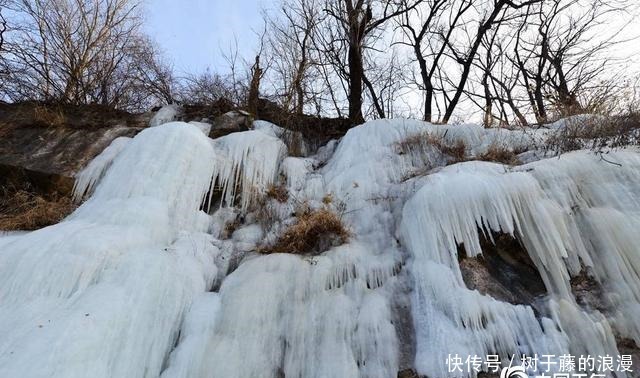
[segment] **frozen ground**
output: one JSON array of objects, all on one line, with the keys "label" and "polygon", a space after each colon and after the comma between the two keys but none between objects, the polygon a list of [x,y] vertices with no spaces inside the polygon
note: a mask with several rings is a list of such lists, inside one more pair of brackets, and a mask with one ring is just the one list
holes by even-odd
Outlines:
[{"label": "frozen ground", "polygon": [[[630,148],[599,154],[583,150],[548,158],[537,147],[561,124],[545,131],[486,130],[476,125],[438,126],[410,120],[379,120],[360,125],[308,157],[289,157],[278,126],[261,123],[255,129],[212,140],[205,136],[206,124],[166,123],[159,119],[133,139],[117,139],[77,177],[76,198],[87,198],[82,206],[60,224],[23,235],[0,236],[0,377],[392,377],[408,367],[432,378],[450,377],[445,360],[447,355],[528,354],[618,355],[618,339],[640,341],[640,278],[640,152]],[[533,305],[509,303],[466,287],[459,260],[482,255],[480,238],[493,233],[511,234],[521,242],[547,290]],[[316,256],[255,253],[260,244],[271,242],[292,222],[296,207],[303,202],[313,208],[328,207],[339,213],[353,234],[349,242]],[[600,286],[602,306],[596,309],[577,303],[570,278],[586,273]],[[469,161],[454,164],[441,150],[424,141],[403,150],[406,140],[425,140],[433,134],[446,143],[465,142]],[[527,164],[514,166],[472,160],[496,145],[516,151]],[[288,201],[265,200],[263,194],[273,184],[287,186]],[[268,224],[259,221],[266,208],[271,216]]]}]

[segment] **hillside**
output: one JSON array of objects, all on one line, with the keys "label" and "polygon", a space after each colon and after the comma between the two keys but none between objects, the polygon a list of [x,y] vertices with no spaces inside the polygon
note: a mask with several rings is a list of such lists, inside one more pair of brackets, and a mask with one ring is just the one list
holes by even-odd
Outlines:
[{"label": "hillside", "polygon": [[[0,377],[396,377],[476,377],[475,370],[451,371],[447,358],[498,355],[503,363],[522,355],[640,356],[640,259],[640,148],[581,135],[572,139],[572,152],[559,142],[571,126],[604,123],[597,117],[582,116],[534,129],[486,129],[474,124],[438,125],[412,120],[374,120],[355,127],[324,144],[265,121],[248,121],[248,126],[219,134],[220,122],[180,122],[178,114],[164,107],[130,135],[111,132],[108,145],[99,137],[78,136],[89,147],[102,150],[76,174],[73,195],[79,207],[59,223],[30,232],[0,234]],[[617,370],[616,377],[636,376]]]}]

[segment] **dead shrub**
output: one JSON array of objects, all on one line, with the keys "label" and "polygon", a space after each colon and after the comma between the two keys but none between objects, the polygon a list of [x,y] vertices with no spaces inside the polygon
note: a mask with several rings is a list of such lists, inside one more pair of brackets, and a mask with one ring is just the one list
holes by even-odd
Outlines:
[{"label": "dead shrub", "polygon": [[460,162],[465,160],[467,147],[465,142],[459,138],[453,145],[443,144],[445,143],[440,143],[439,145],[435,144],[443,153],[452,157],[454,162]]},{"label": "dead shrub", "polygon": [[274,253],[313,254],[318,254],[327,250],[334,246],[344,244],[348,239],[350,234],[341,219],[339,215],[327,208],[313,210],[307,209],[297,215],[296,222],[285,229],[273,245],[261,247],[260,252],[265,254]]},{"label": "dead shrub", "polygon": [[56,128],[63,127],[67,122],[66,118],[62,110],[59,108],[38,104],[33,109],[33,121],[34,123],[43,127],[47,127]]},{"label": "dead shrub", "polygon": [[493,144],[489,146],[486,152],[477,157],[478,160],[496,162],[504,164],[512,165],[516,165],[520,164],[516,152],[504,146]]},{"label": "dead shrub", "polygon": [[[252,205],[249,212],[253,213],[255,216],[255,220],[264,230],[268,230],[275,224],[280,221],[279,215],[274,203],[270,200],[273,199],[278,202],[281,202],[275,198],[276,193],[269,194],[269,192],[267,192],[262,196],[254,203]],[[288,198],[288,192],[287,195]]]},{"label": "dead shrub", "polygon": [[267,190],[265,194],[266,194],[267,197],[272,198],[276,200],[281,203],[285,203],[289,200],[289,195],[288,191],[284,185],[271,185]]},{"label": "dead shrub", "polygon": [[434,147],[444,154],[449,156],[451,159],[451,164],[459,162],[465,161],[467,153],[467,146],[463,139],[458,139],[452,144],[446,140],[446,132],[443,134],[424,132],[419,134],[415,134],[408,137],[396,144],[399,154],[404,154],[420,152],[424,152],[425,147],[429,145]]},{"label": "dead shrub", "polygon": [[543,147],[544,150],[552,151],[558,154],[581,149],[589,149],[595,151],[600,151],[606,148],[618,148],[635,145],[640,145],[640,113],[636,112],[631,112],[613,116],[588,117],[570,118],[565,121],[566,125],[552,134],[547,138]]},{"label": "dead shrub", "polygon": [[54,195],[47,198],[37,194],[23,190],[10,191],[5,188],[0,199],[0,230],[10,231],[19,230],[34,230],[58,223],[60,221],[72,212],[76,207],[69,197]]}]

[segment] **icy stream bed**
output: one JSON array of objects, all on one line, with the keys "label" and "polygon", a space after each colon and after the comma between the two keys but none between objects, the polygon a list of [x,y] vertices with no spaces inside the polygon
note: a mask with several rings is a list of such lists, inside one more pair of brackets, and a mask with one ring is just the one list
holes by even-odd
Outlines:
[{"label": "icy stream bed", "polygon": [[[0,235],[0,377],[393,377],[406,368],[431,378],[475,376],[475,371],[450,372],[445,361],[449,355],[471,356],[532,354],[618,356],[620,339],[640,344],[640,201],[640,151],[631,148],[608,152],[606,157],[585,150],[548,158],[534,148],[545,138],[545,131],[486,130],[476,125],[438,126],[410,120],[379,120],[360,125],[308,157],[290,157],[276,125],[261,123],[259,128],[210,140],[201,125],[173,122],[146,129],[134,138],[118,138],[78,176],[74,196],[85,203],[59,224],[25,234]],[[483,256],[482,241],[500,233],[517,238],[546,290],[533,303],[512,303],[467,287],[459,261]],[[352,234],[349,242],[317,255],[259,254],[260,245],[274,241],[295,219],[296,208],[302,205],[337,212]],[[446,143],[464,141],[469,161],[457,163],[431,143],[406,143],[433,134]],[[527,164],[515,166],[473,160],[495,145],[519,152]],[[577,299],[572,279],[585,274],[598,286],[600,307],[587,306]],[[289,197],[283,202],[263,196],[272,185],[284,185]]]}]

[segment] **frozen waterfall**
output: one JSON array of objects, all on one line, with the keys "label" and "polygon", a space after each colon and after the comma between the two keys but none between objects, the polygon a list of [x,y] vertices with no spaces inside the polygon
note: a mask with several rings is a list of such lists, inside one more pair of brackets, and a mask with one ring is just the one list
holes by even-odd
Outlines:
[{"label": "frozen waterfall", "polygon": [[[430,378],[476,377],[476,371],[450,372],[445,361],[450,354],[465,356],[496,354],[508,361],[511,356],[525,354],[620,355],[619,340],[640,341],[640,151],[632,148],[607,152],[606,157],[584,150],[548,158],[535,148],[551,131],[486,129],[470,124],[450,126],[407,120],[377,120],[353,128],[340,140],[331,142],[309,157],[290,157],[278,127],[262,122],[254,129],[210,140],[199,125],[155,120],[157,126],[146,129],[133,138],[118,138],[76,177],[75,197],[86,201],[61,223],[36,231],[0,237],[0,377],[292,377],[393,377],[406,368]],[[467,286],[460,261],[484,257],[482,241],[502,233],[518,240],[546,290],[534,303],[511,303]],[[315,209],[327,207],[340,214],[352,235],[349,242],[317,255],[260,254],[259,245],[275,239],[295,218],[300,204]],[[467,146],[467,162],[454,163],[440,150],[426,142],[401,152],[400,145],[433,134],[450,144],[460,140]],[[528,164],[513,166],[473,160],[497,144],[522,154]],[[587,274],[601,292],[599,308],[578,301],[572,278]],[[273,185],[285,186],[289,197],[281,202],[264,196]],[[268,209],[269,224],[259,220]]]}]

